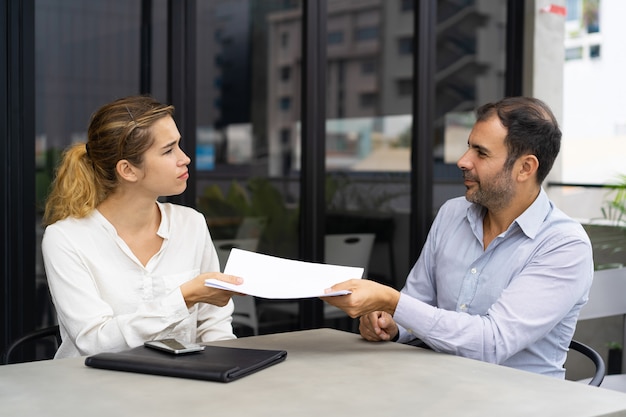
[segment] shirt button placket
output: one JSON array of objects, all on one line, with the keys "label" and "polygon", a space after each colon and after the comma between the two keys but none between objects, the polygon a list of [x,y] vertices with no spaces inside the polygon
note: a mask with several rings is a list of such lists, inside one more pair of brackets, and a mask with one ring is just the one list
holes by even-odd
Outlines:
[{"label": "shirt button placket", "polygon": [[146,271],[144,271],[143,274],[143,284],[142,282],[143,290],[143,301],[147,301],[151,300],[152,296],[152,283],[150,274]]},{"label": "shirt button placket", "polygon": [[[469,295],[474,293],[477,282],[477,276],[476,276],[478,272],[477,268],[473,267],[470,270],[471,279],[466,283],[466,287],[463,293],[462,292],[462,297],[467,298]],[[463,302],[460,298],[459,302],[461,303],[458,308],[462,312],[468,312],[468,306],[469,300],[464,300]],[[473,288],[468,292],[470,286]]]}]

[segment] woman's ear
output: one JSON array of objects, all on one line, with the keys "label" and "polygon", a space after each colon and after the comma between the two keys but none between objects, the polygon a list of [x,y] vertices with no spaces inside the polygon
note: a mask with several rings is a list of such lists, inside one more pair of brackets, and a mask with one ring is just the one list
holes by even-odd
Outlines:
[{"label": "woman's ear", "polygon": [[117,174],[121,180],[124,180],[130,182],[137,182],[138,178],[136,167],[134,167],[131,163],[124,159],[121,160],[116,163],[116,170]]}]

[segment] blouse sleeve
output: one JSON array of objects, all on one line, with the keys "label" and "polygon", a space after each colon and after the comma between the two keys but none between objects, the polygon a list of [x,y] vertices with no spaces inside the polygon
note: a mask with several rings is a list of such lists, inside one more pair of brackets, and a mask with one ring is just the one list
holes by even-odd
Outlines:
[{"label": "blouse sleeve", "polygon": [[[232,324],[232,314],[234,310],[234,305],[232,299],[225,307],[218,307],[203,303],[198,304],[198,327],[197,338],[198,342],[207,342],[217,340],[231,339],[235,337],[233,333]],[[212,241],[209,230],[204,226],[206,230],[206,241],[201,271],[207,272],[220,271],[219,262],[216,250]]]}]

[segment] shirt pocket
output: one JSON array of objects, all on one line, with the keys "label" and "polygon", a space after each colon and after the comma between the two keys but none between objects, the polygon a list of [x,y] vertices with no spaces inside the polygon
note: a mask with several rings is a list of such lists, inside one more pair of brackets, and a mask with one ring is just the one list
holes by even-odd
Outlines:
[{"label": "shirt pocket", "polygon": [[198,269],[194,269],[183,272],[179,272],[175,274],[171,274],[160,276],[159,278],[155,277],[153,287],[155,293],[168,293],[175,289],[179,287],[183,284],[198,276],[200,273],[199,267]]}]

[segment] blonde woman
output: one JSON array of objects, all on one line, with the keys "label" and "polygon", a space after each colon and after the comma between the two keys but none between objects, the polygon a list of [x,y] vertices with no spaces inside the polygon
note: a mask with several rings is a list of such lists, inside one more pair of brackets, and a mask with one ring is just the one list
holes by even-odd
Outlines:
[{"label": "blonde woman", "polygon": [[233,293],[206,287],[203,282],[208,278],[217,278],[229,283],[242,283],[240,278],[220,273],[218,258],[203,216],[192,208],[156,201],[161,196],[178,195],[186,189],[190,159],[180,147],[181,137],[173,118],[173,107],[160,103],[148,96],[131,96],[105,105],[92,116],[88,130],[87,143],[78,143],[68,148],[62,158],[46,206],[44,220],[46,227],[42,244],[45,268],[63,339],[55,358],[89,355],[106,351],[118,351],[141,345],[144,341],[159,338],[176,338],[185,342],[202,342],[234,338],[231,322]]}]

